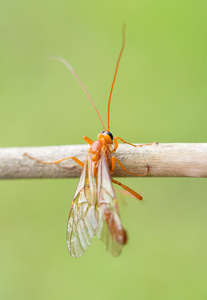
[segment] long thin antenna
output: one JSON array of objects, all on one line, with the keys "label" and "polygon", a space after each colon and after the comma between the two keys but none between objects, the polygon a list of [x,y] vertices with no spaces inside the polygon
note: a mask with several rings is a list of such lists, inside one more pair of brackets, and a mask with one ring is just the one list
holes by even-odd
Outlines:
[{"label": "long thin antenna", "polygon": [[123,36],[122,46],[117,62],[114,76],[110,92],[108,104],[108,130],[110,133],[110,106],[112,94],[114,85],[116,78],[116,76],[117,74],[120,61],[124,48],[125,44],[125,29],[126,25],[124,24],[122,32]]},{"label": "long thin antenna", "polygon": [[52,60],[56,60],[62,62],[71,72],[74,76],[78,82],[89,99],[95,110],[98,115],[99,118],[103,126],[103,129],[106,130],[102,119],[95,105],[86,89],[81,81],[71,66],[64,58],[57,56],[51,56],[53,57],[48,57],[48,59]]}]

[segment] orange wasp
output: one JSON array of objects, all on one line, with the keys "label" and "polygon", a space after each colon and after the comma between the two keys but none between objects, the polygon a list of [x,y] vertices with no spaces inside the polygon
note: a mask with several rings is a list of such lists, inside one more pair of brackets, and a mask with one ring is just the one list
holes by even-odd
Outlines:
[{"label": "orange wasp", "polygon": [[56,164],[67,159],[72,159],[81,166],[84,167],[74,196],[69,214],[67,229],[67,246],[70,253],[73,257],[80,257],[90,244],[93,237],[95,235],[106,244],[106,248],[115,256],[120,255],[122,248],[127,242],[127,235],[125,230],[122,225],[120,217],[118,205],[112,183],[119,185],[136,198],[142,200],[141,196],[130,188],[115,180],[111,176],[115,169],[116,161],[124,171],[135,176],[145,176],[149,171],[148,164],[145,174],[138,175],[126,170],[122,163],[112,154],[118,149],[118,140],[135,147],[139,147],[144,145],[135,145],[128,143],[119,137],[114,137],[110,131],[110,106],[111,98],[116,77],[120,61],[125,45],[125,28],[123,28],[123,38],[122,47],[118,59],[108,101],[108,129],[106,130],[102,119],[97,109],[90,96],[77,75],[67,61],[60,57],[51,58],[61,61],[73,74],[81,86],[91,102],[99,117],[104,129],[98,135],[98,139],[94,142],[89,138],[84,136],[83,138],[90,146],[85,162],[83,163],[75,157],[68,157],[52,162],[45,162],[35,158],[25,153],[28,157],[42,163]]}]

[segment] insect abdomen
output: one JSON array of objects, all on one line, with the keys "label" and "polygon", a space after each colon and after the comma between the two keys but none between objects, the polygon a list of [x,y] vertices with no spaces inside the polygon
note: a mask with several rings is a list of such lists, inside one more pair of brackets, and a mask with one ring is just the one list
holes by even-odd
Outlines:
[{"label": "insect abdomen", "polygon": [[117,217],[116,219],[116,214],[115,214],[111,212],[106,204],[102,203],[101,206],[104,213],[105,219],[108,226],[108,228],[111,234],[113,239],[119,244],[121,245],[125,245],[127,242],[127,234],[122,225],[119,218]]}]

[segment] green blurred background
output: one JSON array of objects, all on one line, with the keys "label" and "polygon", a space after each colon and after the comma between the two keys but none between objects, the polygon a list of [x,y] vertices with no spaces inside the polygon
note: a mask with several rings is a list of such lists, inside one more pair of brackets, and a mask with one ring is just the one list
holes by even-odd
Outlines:
[{"label": "green blurred background", "polygon": [[[48,55],[61,55],[71,63],[90,93],[102,116],[106,120],[107,101],[115,67],[122,40],[121,29],[126,22],[126,45],[114,90],[111,109],[111,132],[131,142],[144,143],[155,141],[163,143],[176,143],[206,142],[207,80],[207,1],[151,1],[86,1],[82,0],[70,1],[7,1],[1,2],[0,17],[0,147],[6,147],[81,144],[83,134],[94,140],[102,127],[91,105],[71,74],[61,63],[45,60]],[[65,240],[68,214],[78,179],[9,180],[0,182],[0,299],[139,299],[143,300],[170,299],[207,299],[207,222],[206,179],[180,178],[126,178],[121,181],[145,196],[142,203],[130,198],[120,199],[120,205],[122,221],[129,234],[129,241],[119,258],[115,258],[105,251],[105,245],[95,238],[81,259],[73,259],[68,253]]]}]

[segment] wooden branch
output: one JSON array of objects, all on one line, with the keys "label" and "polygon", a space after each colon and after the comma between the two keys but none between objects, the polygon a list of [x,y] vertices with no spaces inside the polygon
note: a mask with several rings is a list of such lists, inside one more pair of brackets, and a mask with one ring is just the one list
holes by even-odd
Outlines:
[{"label": "wooden branch", "polygon": [[[199,144],[154,144],[150,146],[135,147],[120,144],[115,155],[123,164],[127,170],[137,174],[143,174],[146,170],[147,163],[149,165],[150,171],[147,176],[162,177],[207,177],[207,143]],[[0,148],[0,179],[33,178],[72,178],[80,176],[82,168],[71,159],[64,161],[56,165],[52,164],[43,164],[30,159],[24,155],[25,152],[32,156],[45,161],[52,161],[71,156],[75,156],[84,163],[89,146],[87,145],[74,145],[72,146],[61,146],[13,148]],[[113,177],[127,177],[131,175],[123,171],[117,163]]]}]

